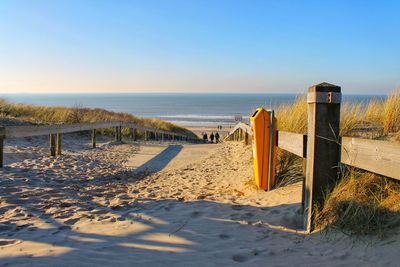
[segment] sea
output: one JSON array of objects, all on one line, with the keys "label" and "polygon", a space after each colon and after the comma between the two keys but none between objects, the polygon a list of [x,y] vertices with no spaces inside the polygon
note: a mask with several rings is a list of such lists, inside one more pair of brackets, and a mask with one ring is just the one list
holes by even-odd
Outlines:
[{"label": "sea", "polygon": [[[37,105],[50,106],[84,107],[91,108],[101,108],[118,112],[126,112],[138,116],[148,118],[157,118],[184,126],[201,126],[230,125],[235,124],[237,120],[247,121],[256,108],[261,107],[270,108],[274,108],[282,104],[288,104],[292,102],[301,95],[291,94],[208,94],[186,93],[121,93],[117,94],[6,94],[0,95],[0,97],[14,103],[24,103]],[[383,100],[387,97],[384,95],[343,95],[343,102],[359,102],[366,103],[372,100]]]}]

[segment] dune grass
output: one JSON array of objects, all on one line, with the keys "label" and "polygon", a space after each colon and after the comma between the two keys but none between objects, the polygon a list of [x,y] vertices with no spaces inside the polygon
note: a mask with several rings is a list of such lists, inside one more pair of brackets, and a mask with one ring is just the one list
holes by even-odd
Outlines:
[{"label": "dune grass", "polygon": [[317,229],[337,229],[350,236],[375,235],[379,237],[384,237],[393,228],[399,225],[400,221],[400,184],[394,180],[370,173],[352,169],[347,171],[343,178],[326,198],[323,208],[317,209],[315,220]]},{"label": "dune grass", "polygon": [[[375,100],[368,103],[343,103],[341,109],[341,135],[346,136],[363,136],[363,134],[373,131],[375,132],[374,138],[381,138],[386,136],[395,134],[400,135],[400,90],[397,90],[392,93],[384,100]],[[300,96],[291,104],[287,104],[281,105],[276,108],[276,114],[278,121],[278,130],[286,131],[307,134],[307,102],[305,96]]]},{"label": "dune grass", "polygon": [[26,104],[14,104],[0,98],[0,118],[9,118],[32,123],[35,124],[48,124],[71,123],[89,123],[103,121],[123,121],[135,123],[139,125],[182,134],[187,134],[192,137],[196,137],[191,131],[168,122],[157,119],[140,118],[128,113],[119,113],[97,108],[94,109],[81,107],[77,106],[72,108],[64,107],[51,107],[37,106]]}]

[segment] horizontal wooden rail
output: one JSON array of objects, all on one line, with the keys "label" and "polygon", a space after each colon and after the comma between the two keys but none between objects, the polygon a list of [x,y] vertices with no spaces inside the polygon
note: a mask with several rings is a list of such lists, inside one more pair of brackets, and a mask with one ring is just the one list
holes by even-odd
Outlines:
[{"label": "horizontal wooden rail", "polygon": [[278,147],[289,152],[294,154],[300,157],[306,158],[307,152],[307,135],[300,134],[296,133],[282,131],[278,131]]},{"label": "horizontal wooden rail", "polygon": [[179,134],[162,130],[151,128],[146,127],[132,123],[126,122],[114,121],[109,122],[86,123],[66,124],[44,125],[17,126],[10,126],[4,127],[2,131],[0,131],[0,137],[5,138],[15,138],[35,136],[54,134],[63,133],[67,133],[83,131],[106,128],[119,127],[126,127],[162,134],[167,134],[176,137],[186,137],[186,135]]},{"label": "horizontal wooden rail", "polygon": [[400,144],[395,142],[365,139],[348,137],[342,137],[341,156],[341,162],[345,164],[389,177],[400,180]]}]

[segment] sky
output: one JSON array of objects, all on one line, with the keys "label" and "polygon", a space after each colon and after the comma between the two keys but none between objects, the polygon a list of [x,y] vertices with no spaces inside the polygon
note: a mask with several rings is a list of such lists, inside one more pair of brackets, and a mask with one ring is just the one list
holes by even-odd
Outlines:
[{"label": "sky", "polygon": [[367,94],[388,93],[400,86],[400,1],[361,1],[321,0],[317,1],[219,0],[134,0],[128,1],[116,0],[47,0],[0,0],[0,93],[82,93],[159,92],[303,93],[311,85],[325,81],[342,86],[342,91],[346,93]]}]

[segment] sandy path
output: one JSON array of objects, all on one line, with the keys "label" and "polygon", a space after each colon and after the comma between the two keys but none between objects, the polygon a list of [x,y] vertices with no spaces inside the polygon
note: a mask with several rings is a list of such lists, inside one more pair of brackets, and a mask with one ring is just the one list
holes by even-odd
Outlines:
[{"label": "sandy path", "polygon": [[[58,160],[45,156],[39,149],[35,158],[14,162],[1,172],[0,189],[1,194],[0,211],[0,264],[6,266],[91,266],[96,265],[147,266],[266,266],[307,266],[336,265],[396,266],[400,257],[398,251],[400,243],[397,236],[384,241],[376,241],[373,246],[352,242],[339,234],[333,241],[318,234],[304,235],[297,231],[301,224],[302,217],[299,213],[300,185],[293,185],[267,193],[258,190],[252,185],[251,154],[248,148],[236,143],[216,145],[187,145],[176,143],[170,146],[129,144],[115,145],[103,144],[100,148],[91,150],[68,151]],[[159,171],[148,175],[136,170],[147,164],[147,170]],[[154,159],[167,150],[159,159],[163,162],[160,166]],[[22,153],[29,148],[17,147]]]}]

